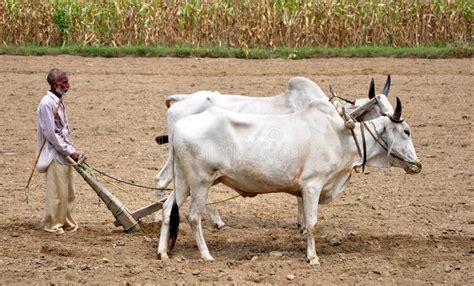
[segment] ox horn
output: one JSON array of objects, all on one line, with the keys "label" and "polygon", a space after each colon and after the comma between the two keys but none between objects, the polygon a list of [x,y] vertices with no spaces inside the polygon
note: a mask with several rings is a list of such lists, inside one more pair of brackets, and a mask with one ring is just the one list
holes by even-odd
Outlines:
[{"label": "ox horn", "polygon": [[389,74],[387,77],[387,79],[385,85],[381,93],[382,94],[386,96],[388,96],[389,90],[390,90],[391,82],[391,78]]},{"label": "ox horn", "polygon": [[337,95],[334,91],[331,85],[329,85],[329,87],[330,93],[332,97],[336,97]]},{"label": "ox horn", "polygon": [[368,95],[369,99],[371,99],[375,97],[375,82],[373,78],[372,77],[369,89],[369,91]]},{"label": "ox horn", "polygon": [[393,119],[396,121],[400,121],[401,120],[402,112],[402,105],[400,100],[397,96],[396,100],[397,99],[396,107],[393,115]]}]

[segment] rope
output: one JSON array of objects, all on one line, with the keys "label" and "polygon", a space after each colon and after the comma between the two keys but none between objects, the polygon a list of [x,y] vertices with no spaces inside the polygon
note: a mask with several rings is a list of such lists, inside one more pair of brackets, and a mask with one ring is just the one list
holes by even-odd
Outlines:
[{"label": "rope", "polygon": [[223,200],[210,203],[205,204],[207,205],[213,205],[222,203],[227,201],[230,200],[234,199],[240,196],[241,195],[235,195],[237,196],[230,197],[226,199]]},{"label": "rope", "polygon": [[355,101],[354,100],[352,101],[341,97],[336,95],[334,95],[328,100],[331,102],[335,100],[336,99],[342,100],[343,101],[352,105],[355,105]]},{"label": "rope", "polygon": [[[353,129],[350,129],[350,130],[355,142],[359,156],[362,158],[362,154],[358,141],[356,137],[356,135]],[[351,116],[346,114],[344,106],[342,108],[343,116],[346,121],[349,119],[354,119]]]},{"label": "rope", "polygon": [[100,175],[99,174],[100,179],[109,184],[117,188],[122,191],[127,193],[137,198],[154,203],[158,202],[153,200],[152,200],[135,194],[135,193],[116,184],[105,178],[104,176]]},{"label": "rope", "polygon": [[[138,195],[134,193],[134,192],[114,183],[104,177],[106,177],[112,179],[116,181],[137,187],[143,188],[147,189],[158,190],[158,188],[153,188],[130,183],[126,181],[116,178],[88,165],[88,164],[84,163],[83,165],[87,166],[86,170],[93,176],[97,178],[99,178],[103,181],[117,188],[122,191],[142,200],[154,203],[158,202]],[[213,205],[222,203],[236,198],[240,196],[241,195],[237,195],[222,200],[209,203],[205,204],[208,205]],[[164,188],[162,189],[159,190],[172,190],[174,189]],[[98,174],[94,174],[91,170],[95,171]]]},{"label": "rope", "polygon": [[93,167],[89,167],[101,175],[105,176],[118,182],[134,186],[134,187],[146,189],[155,190],[172,190],[174,189],[166,188],[159,188],[149,187],[128,182],[124,180],[114,177],[103,172]]}]

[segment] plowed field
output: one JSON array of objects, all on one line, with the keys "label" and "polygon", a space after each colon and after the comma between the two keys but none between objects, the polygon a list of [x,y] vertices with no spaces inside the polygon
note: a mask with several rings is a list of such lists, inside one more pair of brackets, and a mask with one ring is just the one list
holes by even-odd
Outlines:
[{"label": "plowed field", "polygon": [[[70,56],[19,57],[0,55],[0,270],[1,284],[87,283],[146,283],[287,284],[408,284],[443,283],[465,285],[473,283],[474,224],[473,203],[473,143],[474,63],[472,59],[454,59],[440,60],[379,58],[361,59],[267,60],[146,58],[90,58]],[[404,117],[411,126],[417,154],[423,161],[423,172],[406,177],[402,169],[368,169],[368,174],[354,174],[348,189],[332,203],[319,208],[317,248],[321,263],[319,268],[310,267],[305,259],[306,239],[295,227],[296,200],[288,195],[276,194],[230,200],[216,206],[228,227],[215,230],[206,216],[203,224],[204,234],[215,262],[202,262],[188,224],[183,223],[170,261],[159,261],[156,256],[160,225],[150,216],[141,220],[142,233],[125,234],[113,225],[113,217],[89,186],[76,174],[76,202],[75,217],[80,225],[78,232],[58,236],[43,232],[44,176],[36,173],[30,189],[30,203],[26,204],[24,189],[33,163],[36,134],[36,107],[48,88],[46,81],[47,72],[54,66],[69,71],[71,88],[65,99],[76,147],[87,155],[89,164],[114,176],[149,186],[167,157],[167,146],[158,146],[154,141],[155,135],[166,134],[166,110],[164,99],[167,95],[205,90],[256,96],[272,96],[283,92],[291,76],[305,76],[315,81],[327,92],[330,83],[340,96],[353,99],[366,96],[371,76],[375,78],[379,92],[389,72],[392,76],[392,87],[389,97],[393,105],[397,95],[404,103]],[[153,198],[153,191],[126,187],[126,191],[108,186],[131,210],[147,205]],[[219,186],[211,189],[210,197],[214,202],[236,195],[229,189]]]}]

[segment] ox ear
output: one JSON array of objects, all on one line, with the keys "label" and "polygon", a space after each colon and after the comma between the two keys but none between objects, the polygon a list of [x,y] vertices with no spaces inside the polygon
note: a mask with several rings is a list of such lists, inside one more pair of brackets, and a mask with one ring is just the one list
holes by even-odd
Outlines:
[{"label": "ox ear", "polygon": [[397,96],[396,100],[397,99],[396,107],[394,113],[392,117],[395,122],[399,122],[401,121],[402,111],[402,105],[400,100]]},{"label": "ox ear", "polygon": [[162,145],[168,143],[169,143],[169,139],[168,135],[160,135],[162,136],[157,136],[155,139],[157,143],[157,144]]},{"label": "ox ear", "polygon": [[372,77],[369,89],[369,91],[368,95],[369,99],[371,99],[375,97],[375,82],[373,78]]},{"label": "ox ear", "polygon": [[388,74],[387,79],[385,85],[381,93],[382,94],[386,96],[388,96],[389,90],[390,90],[391,82],[391,76],[389,75]]}]

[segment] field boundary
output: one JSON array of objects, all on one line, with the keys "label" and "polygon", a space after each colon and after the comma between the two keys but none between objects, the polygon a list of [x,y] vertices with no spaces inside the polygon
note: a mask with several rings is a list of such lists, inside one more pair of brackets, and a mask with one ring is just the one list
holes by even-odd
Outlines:
[{"label": "field boundary", "polygon": [[408,47],[367,46],[344,48],[334,48],[314,47],[292,48],[283,47],[277,48],[258,48],[210,47],[195,48],[188,46],[176,46],[172,47],[158,46],[123,46],[119,47],[109,46],[76,46],[74,45],[58,47],[54,46],[14,46],[4,45],[0,46],[0,55],[23,55],[27,56],[56,55],[66,54],[93,57],[123,57],[127,56],[144,57],[193,57],[226,58],[267,59],[273,58],[296,59],[337,57],[384,57],[407,58],[471,58],[474,54],[474,44],[466,44],[461,46],[430,46]]}]

